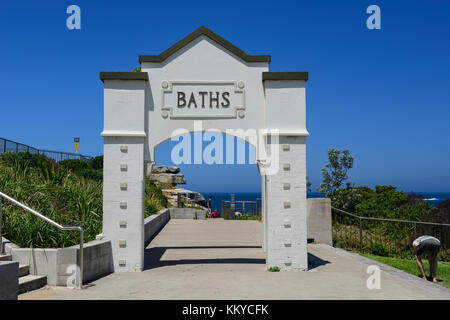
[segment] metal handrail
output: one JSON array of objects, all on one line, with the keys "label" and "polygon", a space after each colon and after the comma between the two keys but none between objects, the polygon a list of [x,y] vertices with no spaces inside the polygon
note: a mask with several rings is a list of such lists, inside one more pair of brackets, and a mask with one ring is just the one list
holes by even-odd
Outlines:
[{"label": "metal handrail", "polygon": [[[42,219],[61,230],[76,230],[80,232],[80,241],[79,258],[79,262],[78,269],[79,267],[78,284],[78,288],[82,290],[83,278],[83,255],[84,235],[84,231],[81,227],[77,226],[71,226],[67,227],[63,226],[43,215],[32,209],[12,198],[1,192],[0,193],[0,237],[1,239],[1,228],[2,206],[2,197],[9,201],[27,211]],[[0,238],[0,254],[3,252],[2,243]]]},{"label": "metal handrail", "polygon": [[[239,200],[234,201],[234,203],[257,203],[257,201],[245,200]],[[231,203],[231,201],[227,200],[221,200],[225,203]]]},{"label": "metal handrail", "polygon": [[427,222],[417,221],[405,220],[395,219],[381,218],[369,217],[359,216],[345,211],[334,207],[330,207],[335,210],[351,216],[359,219],[368,220],[384,221],[391,222],[413,223],[416,224],[436,225],[441,226],[446,226],[450,227],[450,224],[439,223]]}]

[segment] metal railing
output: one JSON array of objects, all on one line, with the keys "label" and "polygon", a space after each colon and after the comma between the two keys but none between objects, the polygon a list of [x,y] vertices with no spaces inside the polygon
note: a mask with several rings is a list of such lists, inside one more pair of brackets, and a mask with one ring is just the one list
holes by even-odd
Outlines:
[{"label": "metal railing", "polygon": [[75,153],[56,151],[51,150],[37,149],[33,147],[20,143],[9,140],[8,139],[0,138],[0,153],[11,153],[28,152],[32,154],[43,155],[47,157],[52,159],[57,162],[70,159],[77,159],[86,162],[92,161],[93,157],[83,155]]},{"label": "metal railing", "polygon": [[195,192],[178,192],[177,195],[177,207],[181,208],[184,207],[198,207],[206,209],[203,205],[200,204],[200,201],[199,194]]},{"label": "metal railing", "polygon": [[371,253],[377,255],[408,257],[413,255],[412,241],[420,235],[425,234],[434,236],[440,240],[441,244],[441,259],[445,261],[450,261],[450,224],[421,221],[369,217],[359,216],[331,206],[332,210],[332,221],[333,245],[344,249],[355,250],[364,253]]},{"label": "metal railing", "polygon": [[0,193],[0,253],[4,252],[3,251],[3,244],[1,238],[1,231],[2,209],[2,198],[3,198],[18,206],[27,211],[42,219],[61,230],[74,230],[79,231],[80,235],[79,255],[78,268],[79,272],[78,277],[78,288],[81,289],[83,284],[83,255],[84,235],[84,231],[81,227],[75,226],[64,227],[54,221],[32,209],[12,198],[8,196],[1,192]]},{"label": "metal railing", "polygon": [[226,218],[227,214],[231,216],[228,218],[235,219],[235,212],[241,212],[242,215],[248,215],[261,217],[261,213],[262,209],[261,204],[261,199],[256,199],[256,201],[236,201],[232,202],[228,200],[222,200],[220,208],[221,208],[220,213],[221,217]]}]

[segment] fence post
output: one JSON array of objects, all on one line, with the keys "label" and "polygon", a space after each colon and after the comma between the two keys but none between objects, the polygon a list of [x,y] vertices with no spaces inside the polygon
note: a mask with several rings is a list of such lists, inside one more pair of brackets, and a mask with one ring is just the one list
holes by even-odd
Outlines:
[{"label": "fence post", "polygon": [[417,224],[415,222],[414,225],[414,238],[417,238],[417,232],[416,228]]},{"label": "fence post", "polygon": [[[235,207],[235,194],[230,194],[230,212],[234,213],[232,215],[234,219]],[[230,214],[231,216],[231,213]]]},{"label": "fence post", "polygon": [[362,252],[362,220],[363,219],[359,218],[359,229],[360,245],[360,252]]}]

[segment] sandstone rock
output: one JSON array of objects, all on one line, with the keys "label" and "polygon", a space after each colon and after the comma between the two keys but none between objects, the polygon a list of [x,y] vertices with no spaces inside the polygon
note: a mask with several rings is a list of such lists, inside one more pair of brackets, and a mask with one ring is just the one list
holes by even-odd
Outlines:
[{"label": "sandstone rock", "polygon": [[186,193],[188,196],[188,198],[194,202],[196,196],[197,194],[197,204],[201,206],[206,207],[206,201],[203,195],[200,193],[193,191],[181,188],[175,188],[171,189],[163,189],[163,194],[167,197],[169,201],[172,205],[177,206],[177,194],[180,193],[182,194],[182,197],[186,197]]},{"label": "sandstone rock", "polygon": [[176,174],[180,172],[180,168],[179,167],[171,166],[156,166],[152,168],[152,173],[163,173]]},{"label": "sandstone rock", "polygon": [[160,173],[156,174],[152,173],[149,178],[163,183],[169,183],[173,185],[180,184],[186,184],[186,181],[183,174]]}]

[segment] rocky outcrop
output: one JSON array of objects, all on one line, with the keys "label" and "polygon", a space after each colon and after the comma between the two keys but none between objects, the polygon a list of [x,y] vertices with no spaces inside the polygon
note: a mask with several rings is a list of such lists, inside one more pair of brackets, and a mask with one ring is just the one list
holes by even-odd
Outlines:
[{"label": "rocky outcrop", "polygon": [[171,184],[175,186],[179,184],[186,184],[186,181],[183,174],[179,174],[180,170],[180,168],[173,166],[157,166],[152,168],[152,172],[147,176],[151,179],[163,183],[167,183]]},{"label": "rocky outcrop", "polygon": [[172,189],[164,189],[162,190],[163,194],[167,197],[168,201],[174,206],[177,206],[178,194],[178,193],[182,193],[182,197],[186,197],[187,196],[192,202],[196,202],[197,204],[201,206],[206,207],[206,200],[203,195],[197,192],[181,188],[174,188]]},{"label": "rocky outcrop", "polygon": [[156,166],[152,168],[152,173],[164,173],[173,174],[177,174],[180,172],[180,168],[179,167],[171,166]]},{"label": "rocky outcrop", "polygon": [[149,178],[160,182],[163,183],[169,183],[175,186],[175,185],[182,184],[186,184],[186,181],[183,174],[160,173],[152,173]]},{"label": "rocky outcrop", "polygon": [[179,184],[186,184],[186,180],[183,174],[180,174],[180,168],[173,166],[157,166],[152,168],[152,172],[149,174],[149,178],[158,182],[166,184],[171,184],[172,187],[166,187],[162,189],[163,194],[168,200],[170,204],[176,207],[178,204],[178,194],[180,193],[183,199],[188,198],[190,203],[205,207],[206,207],[206,201],[202,194],[197,192],[181,188],[175,188]]}]

